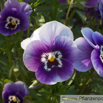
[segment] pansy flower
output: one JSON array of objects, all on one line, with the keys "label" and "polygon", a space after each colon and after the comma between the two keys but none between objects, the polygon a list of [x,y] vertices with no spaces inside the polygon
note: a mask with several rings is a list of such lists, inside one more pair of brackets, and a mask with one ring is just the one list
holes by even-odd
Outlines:
[{"label": "pansy flower", "polygon": [[99,0],[88,0],[86,1],[82,1],[81,4],[83,4],[84,7],[91,8],[96,7],[99,2]]},{"label": "pansy flower", "polygon": [[58,0],[59,3],[64,4],[68,4],[68,0]]},{"label": "pansy flower", "polygon": [[102,77],[103,77],[103,36],[98,32],[94,32],[89,28],[84,28],[82,29],[82,33],[84,37],[85,38],[81,37],[77,39],[76,39],[75,43],[77,44],[78,50],[78,56],[75,62],[74,61],[74,65],[75,69],[78,69],[76,70],[84,72],[90,70],[92,67],[93,66],[95,70],[98,74],[99,75]]},{"label": "pansy flower", "polygon": [[4,9],[0,12],[0,33],[6,36],[13,34],[20,30],[23,30],[24,31],[28,29],[30,25],[29,16],[31,14],[32,10],[29,9],[31,8],[30,5],[24,2],[23,3],[19,3],[18,0],[7,0],[4,5]]},{"label": "pansy flower", "polygon": [[36,72],[36,77],[41,83],[46,84],[53,85],[51,84],[56,84],[57,82],[61,82],[66,80],[70,78],[72,76],[73,72],[73,66],[72,64],[75,60],[77,56],[77,48],[73,41],[73,35],[70,29],[64,25],[56,21],[52,21],[45,24],[41,27],[34,31],[31,37],[26,39],[23,42],[22,40],[21,46],[24,50],[23,59],[24,63],[28,70],[35,72]]},{"label": "pansy flower", "polygon": [[4,86],[2,94],[2,98],[4,99],[4,103],[24,103],[23,97],[24,97],[29,94],[27,87],[25,83],[21,81],[18,81],[14,83],[12,82],[6,83]]}]

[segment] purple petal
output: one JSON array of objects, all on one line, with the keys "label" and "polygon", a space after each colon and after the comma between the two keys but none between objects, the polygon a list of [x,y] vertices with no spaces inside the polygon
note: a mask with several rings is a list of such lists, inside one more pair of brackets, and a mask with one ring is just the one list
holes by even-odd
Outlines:
[{"label": "purple petal", "polygon": [[16,16],[20,13],[19,12],[11,9],[12,8],[4,8],[0,13],[0,19],[1,17],[0,21],[6,21],[7,18],[11,16],[17,18]]},{"label": "purple petal", "polygon": [[18,0],[7,0],[4,5],[5,8],[15,8],[19,13],[20,11],[20,2],[19,4]]},{"label": "purple petal", "polygon": [[29,4],[22,2],[21,4],[20,2],[21,8],[21,12],[22,12],[29,16],[31,14],[32,10],[31,9],[30,11],[31,7]]},{"label": "purple petal", "polygon": [[7,82],[4,86],[3,90],[9,90],[15,93],[16,92],[18,92],[18,87],[16,86],[17,85],[11,82],[8,83]]},{"label": "purple petal", "polygon": [[92,36],[94,41],[95,41],[96,44],[100,46],[101,45],[103,45],[103,36],[98,32],[94,32]]},{"label": "purple petal", "polygon": [[81,37],[81,38],[76,39],[75,42],[77,44],[78,52],[78,56],[76,60],[73,64],[73,65],[76,70],[84,72],[87,71],[92,68],[91,57],[91,53],[93,49],[85,39]]},{"label": "purple petal", "polygon": [[27,87],[25,83],[21,81],[19,81],[15,82],[15,83],[19,89],[19,93],[24,97],[24,96],[29,94]]},{"label": "purple petal", "polygon": [[84,37],[90,45],[94,48],[95,48],[95,43],[92,37],[92,36],[94,32],[93,33],[92,29],[85,27],[87,28],[83,28],[81,31]]},{"label": "purple petal", "polygon": [[44,53],[49,52],[48,48],[44,45],[42,41],[36,40],[37,41],[33,41],[30,43],[28,45],[24,52],[23,57],[23,59],[24,63],[28,70],[33,71],[35,72],[38,68],[41,62],[41,55]]},{"label": "purple petal", "polygon": [[60,69],[60,67],[55,67],[51,68],[51,71],[46,71],[44,68],[44,63],[41,64],[38,69],[36,73],[36,77],[41,83],[46,84],[52,85],[58,83],[56,82],[61,82],[66,80],[70,78],[72,76],[73,72],[73,68],[72,64],[68,61],[64,59],[61,59],[63,65]]},{"label": "purple petal", "polygon": [[103,77],[103,64],[100,59],[100,54],[96,49],[92,51],[91,57],[92,63],[94,68],[98,74],[99,75],[102,77]]},{"label": "purple petal", "polygon": [[9,101],[10,100],[6,100],[5,102],[4,100],[4,103],[8,103]]},{"label": "purple petal", "polygon": [[23,98],[21,94],[17,92],[16,95],[15,93],[16,98],[17,96],[20,101],[20,103],[24,103],[24,102]]},{"label": "purple petal", "polygon": [[77,46],[76,45],[72,40],[65,36],[60,36],[56,38],[54,43],[53,50],[54,51],[60,51],[61,52],[63,57],[62,58],[67,60],[72,63],[74,62],[77,57],[77,52],[78,54],[77,50]]},{"label": "purple petal", "polygon": [[68,0],[58,0],[59,3],[64,4],[68,4]]},{"label": "purple petal", "polygon": [[[31,37],[30,36],[30,41],[32,41],[36,39],[36,40],[40,40],[44,42],[46,45],[51,46],[52,45],[54,41],[57,36],[66,36],[70,38],[72,40],[73,40],[73,36],[72,32],[69,28],[62,24],[56,21],[52,21],[50,22],[49,22],[45,24],[41,27],[34,31]],[[23,47],[21,48],[25,49],[28,44],[26,42],[27,39],[22,41],[25,45],[26,44],[25,48]]]},{"label": "purple petal", "polygon": [[18,14],[17,17],[18,19],[19,17],[20,23],[20,29],[24,31],[28,29],[30,25],[29,17],[24,13],[22,13],[22,12]]},{"label": "purple petal", "polygon": [[100,0],[99,5],[99,9],[102,19],[103,17],[103,0]]},{"label": "purple petal", "polygon": [[10,95],[15,95],[15,93],[13,91],[9,90],[4,90],[2,93],[2,98],[5,100],[7,100]]},{"label": "purple petal", "polygon": [[1,22],[0,25],[0,33],[6,36],[11,35],[19,31],[20,30],[20,26],[18,25],[16,29],[13,30],[5,28],[5,24],[8,22]]},{"label": "purple petal", "polygon": [[92,0],[86,0],[88,1],[81,2],[84,6],[89,8],[96,7],[99,2],[99,0],[94,0],[96,1]]}]

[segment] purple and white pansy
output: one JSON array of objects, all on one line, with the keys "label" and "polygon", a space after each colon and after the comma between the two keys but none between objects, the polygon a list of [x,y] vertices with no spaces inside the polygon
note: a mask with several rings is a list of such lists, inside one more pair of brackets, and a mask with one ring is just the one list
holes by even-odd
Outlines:
[{"label": "purple and white pansy", "polygon": [[31,71],[36,72],[36,77],[41,83],[46,84],[52,85],[58,83],[56,82],[61,82],[66,80],[70,78],[72,76],[73,72],[73,66],[72,64],[75,60],[77,56],[77,48],[74,42],[73,41],[73,36],[72,32],[69,28],[62,24],[56,21],[52,21],[45,24],[41,27],[34,31],[31,37],[26,39],[21,42],[21,46],[24,50],[23,58],[24,64],[27,68],[27,69]]},{"label": "purple and white pansy", "polygon": [[74,63],[75,70],[76,68],[78,71],[82,71],[83,72],[87,71],[93,67],[91,66],[93,66],[95,70],[98,74],[99,75],[102,77],[103,77],[103,37],[99,32],[95,32],[93,31],[89,28],[84,28],[81,30],[84,37],[85,38],[81,37],[75,40],[76,45],[77,43],[78,52],[78,56],[75,62]]},{"label": "purple and white pansy", "polygon": [[2,98],[4,99],[4,103],[24,103],[23,97],[24,97],[29,94],[27,87],[25,83],[21,81],[18,81],[14,83],[12,82],[6,83],[4,86],[2,94]]},{"label": "purple and white pansy", "polygon": [[31,14],[32,10],[29,9],[31,8],[29,4],[25,3],[26,2],[19,3],[18,0],[7,0],[4,5],[4,7],[2,11],[0,13],[0,33],[6,36],[11,35],[15,33],[20,30],[23,30],[24,31],[28,29],[30,25],[29,16]]}]

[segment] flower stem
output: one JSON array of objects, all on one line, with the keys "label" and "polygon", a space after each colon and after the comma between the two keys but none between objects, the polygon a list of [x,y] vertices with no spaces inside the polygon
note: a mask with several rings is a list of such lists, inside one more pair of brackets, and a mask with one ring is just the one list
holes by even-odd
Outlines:
[{"label": "flower stem", "polygon": [[68,18],[68,14],[69,16],[70,11],[73,1],[74,0],[71,0],[70,4],[68,8],[68,10],[66,16],[66,17],[64,22],[65,26]]},{"label": "flower stem", "polygon": [[7,49],[8,50],[7,57],[8,55],[9,66],[11,69],[12,65],[12,57],[11,52],[9,46],[9,42],[7,37],[5,35]]},{"label": "flower stem", "polygon": [[92,76],[94,69],[92,67],[92,69],[89,75],[91,75],[89,76],[88,76],[84,82],[83,86],[79,88],[81,89],[79,93],[80,94],[82,94],[86,86],[86,84],[88,81],[90,77],[90,76]]},{"label": "flower stem", "polygon": [[52,16],[52,20],[56,20],[57,10],[57,5],[56,0],[53,0],[52,5],[53,6],[52,11],[53,9]]},{"label": "flower stem", "polygon": [[0,7],[1,11],[3,9],[2,0],[0,0],[0,4],[1,8]]}]

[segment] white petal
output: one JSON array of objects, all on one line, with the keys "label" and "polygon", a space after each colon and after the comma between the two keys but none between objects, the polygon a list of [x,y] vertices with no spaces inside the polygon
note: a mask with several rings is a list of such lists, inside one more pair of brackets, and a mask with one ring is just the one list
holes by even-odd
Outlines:
[{"label": "white petal", "polygon": [[31,39],[28,39],[24,40],[21,44],[21,45],[24,50],[29,42],[30,44],[30,41],[35,40],[41,40],[46,44],[50,46],[50,44],[51,46],[53,42],[57,36],[68,36],[72,41],[73,39],[73,34],[71,30],[66,26],[61,23],[60,23],[56,21],[53,21],[49,22],[45,24],[41,27],[34,31],[30,38]]}]

